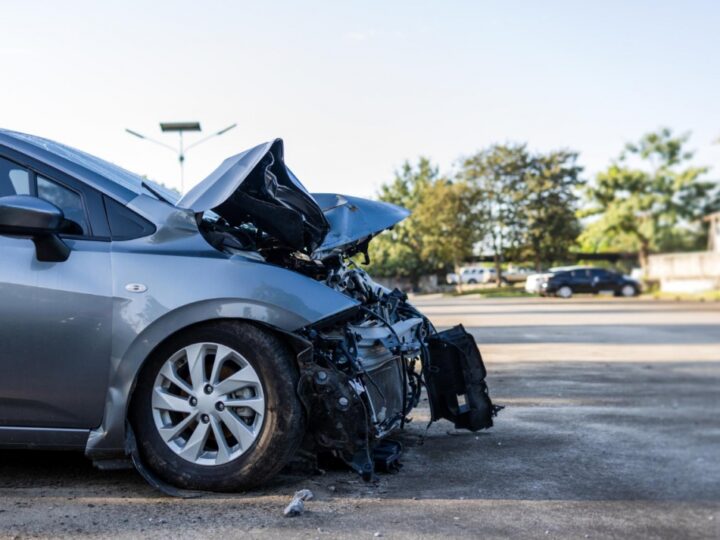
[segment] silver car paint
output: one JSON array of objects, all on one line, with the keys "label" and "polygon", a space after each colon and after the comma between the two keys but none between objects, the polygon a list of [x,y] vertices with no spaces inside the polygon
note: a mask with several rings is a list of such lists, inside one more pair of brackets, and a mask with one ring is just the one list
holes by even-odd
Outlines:
[{"label": "silver car paint", "polygon": [[0,252],[2,256],[0,267],[0,378],[0,425],[75,428],[89,428],[101,422],[112,337],[112,280],[110,266],[110,246],[108,242],[67,240],[73,250],[69,259],[61,263],[37,262],[34,244],[28,239],[0,236]]},{"label": "silver car paint", "polygon": [[374,201],[340,194],[322,193],[312,193],[313,197],[321,208],[330,225],[330,229],[322,244],[312,255],[316,258],[322,258],[334,253],[338,253],[354,244],[364,241],[384,230],[392,227],[409,216],[410,212],[406,209],[393,204],[381,201]]},{"label": "silver car paint", "polygon": [[[124,451],[126,409],[139,371],[152,350],[163,340],[190,325],[218,319],[247,319],[290,333],[302,327],[354,307],[356,301],[312,279],[283,268],[265,263],[255,254],[229,256],[211,247],[199,232],[193,211],[180,209],[142,193],[140,180],[118,184],[99,175],[106,163],[75,162],[58,153],[52,142],[0,131],[0,152],[25,154],[83,182],[122,203],[155,224],[157,232],[144,238],[126,241],[65,240],[73,249],[68,260],[61,263],[38,263],[31,239],[0,237],[0,253],[4,260],[0,267],[0,321],[3,329],[0,356],[0,367],[5,378],[0,383],[0,403],[24,400],[35,412],[34,419],[15,417],[4,420],[13,424],[0,427],[0,445],[26,444],[51,445],[53,440],[77,441],[86,429],[89,434],[85,453],[95,460],[122,456]],[[146,291],[137,293],[126,288],[128,284],[141,285]]]},{"label": "silver car paint", "polygon": [[[193,324],[218,319],[245,319],[259,322],[286,332],[291,332],[321,319],[354,307],[356,302],[316,281],[297,273],[243,256],[227,256],[208,245],[196,227],[193,212],[178,209],[146,196],[140,196],[129,205],[132,209],[157,223],[158,229],[154,235],[141,239],[112,243],[113,300],[112,350],[110,361],[108,388],[102,424],[91,432],[86,453],[97,460],[121,451],[125,441],[124,425],[128,400],[136,377],[144,361],[158,344],[172,334]],[[130,292],[125,289],[127,283],[139,283],[148,288],[143,294]]]}]

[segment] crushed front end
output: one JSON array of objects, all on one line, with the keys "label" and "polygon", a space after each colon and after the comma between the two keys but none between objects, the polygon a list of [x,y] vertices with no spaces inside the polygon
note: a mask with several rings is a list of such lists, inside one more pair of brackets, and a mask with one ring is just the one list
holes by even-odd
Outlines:
[{"label": "crushed front end", "polygon": [[432,421],[443,418],[454,422],[456,427],[474,431],[491,427],[498,408],[490,400],[485,382],[485,369],[474,339],[460,326],[438,333],[429,321],[409,303],[405,294],[398,290],[391,291],[374,282],[365,271],[339,258],[336,267],[328,273],[325,283],[361,302],[358,307],[340,318],[321,322],[303,330],[303,337],[312,343],[312,354],[306,355],[301,363],[301,375],[298,392],[307,412],[310,432],[318,450],[330,453],[343,461],[368,481],[376,470],[391,471],[397,468],[401,445],[386,438],[410,420],[409,414],[419,403],[423,386],[427,389]]},{"label": "crushed front end", "polygon": [[176,203],[195,212],[200,230],[210,244],[222,252],[282,267],[304,275],[356,300],[357,305],[348,311],[303,328],[297,332],[309,348],[299,355],[300,371],[298,394],[306,410],[313,449],[333,454],[369,480],[377,468],[394,468],[399,447],[387,442],[387,436],[407,423],[411,410],[418,405],[423,386],[427,391],[432,421],[443,418],[452,421],[456,427],[474,431],[491,427],[498,408],[491,403],[485,382],[485,367],[474,340],[461,326],[437,333],[430,321],[409,303],[406,295],[398,290],[389,290],[373,281],[353,259],[362,255],[368,263],[367,247],[373,237],[410,216],[408,210],[392,204],[336,194],[310,194],[285,164],[283,140],[277,138],[227,159],[220,167]]}]

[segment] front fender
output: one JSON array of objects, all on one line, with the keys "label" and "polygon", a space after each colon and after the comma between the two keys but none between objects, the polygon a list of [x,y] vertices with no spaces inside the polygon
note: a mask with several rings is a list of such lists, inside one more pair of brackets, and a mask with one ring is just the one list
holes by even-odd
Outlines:
[{"label": "front fender", "polygon": [[[87,456],[95,460],[116,457],[123,452],[125,437],[125,422],[131,393],[142,365],[155,348],[168,337],[189,326],[203,322],[225,319],[241,319],[258,322],[287,333],[355,307],[357,302],[317,281],[283,268],[240,257],[199,257],[180,253],[160,256],[135,250],[117,251],[112,254],[114,290],[113,341],[107,393],[102,424],[91,432],[86,449]],[[141,286],[142,293],[131,292],[139,287],[126,288],[126,284]]]}]

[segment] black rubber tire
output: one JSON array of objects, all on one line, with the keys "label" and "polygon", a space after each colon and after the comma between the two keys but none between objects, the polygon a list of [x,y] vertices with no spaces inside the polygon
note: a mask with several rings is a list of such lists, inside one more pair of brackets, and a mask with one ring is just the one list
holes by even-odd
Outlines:
[{"label": "black rubber tire", "polygon": [[[130,417],[144,463],[162,479],[180,488],[211,491],[230,492],[246,490],[266,483],[293,457],[301,442],[305,431],[305,415],[296,391],[299,376],[296,361],[290,349],[276,336],[252,324],[236,321],[222,321],[187,329],[162,344],[147,361],[140,374],[133,396]],[[266,413],[261,433],[251,448],[231,462],[216,466],[206,466],[190,463],[173,452],[160,437],[152,417],[151,401],[153,385],[158,372],[167,358],[183,347],[196,342],[214,342],[228,346],[240,352],[258,373],[266,401]]]},{"label": "black rubber tire", "polygon": [[621,287],[615,290],[614,295],[616,297],[622,297],[627,298],[634,297],[639,295],[639,292],[636,286],[632,285],[628,285],[633,288],[633,294],[629,296],[624,295],[622,290],[624,286]]},{"label": "black rubber tire", "polygon": [[[569,285],[562,285],[558,287],[557,288],[555,292],[555,296],[564,299],[568,299],[572,297],[575,293]],[[564,289],[569,289],[570,291],[569,295],[565,296],[561,295],[560,291]]]}]

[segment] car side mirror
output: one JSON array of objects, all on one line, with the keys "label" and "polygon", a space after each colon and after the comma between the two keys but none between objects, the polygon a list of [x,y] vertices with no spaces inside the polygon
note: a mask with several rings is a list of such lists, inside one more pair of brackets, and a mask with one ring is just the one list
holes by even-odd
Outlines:
[{"label": "car side mirror", "polygon": [[51,203],[36,197],[25,195],[12,195],[10,196],[0,197],[0,234],[13,236],[30,237],[35,245],[37,260],[44,262],[61,262],[68,259],[71,249],[62,241],[58,235],[65,220],[63,211]]}]

